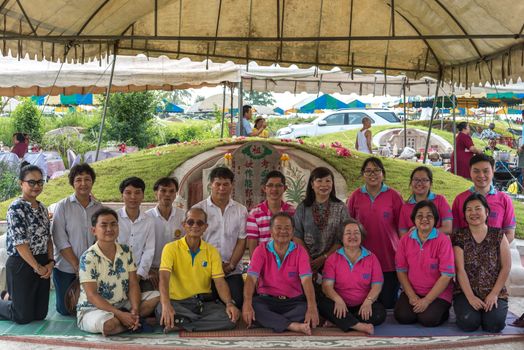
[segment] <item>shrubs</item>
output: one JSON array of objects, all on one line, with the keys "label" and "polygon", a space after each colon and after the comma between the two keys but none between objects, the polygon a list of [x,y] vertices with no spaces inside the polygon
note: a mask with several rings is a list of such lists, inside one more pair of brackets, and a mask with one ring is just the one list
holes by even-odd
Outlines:
[{"label": "shrubs", "polygon": [[39,143],[41,141],[43,133],[43,128],[42,119],[39,111],[35,103],[31,99],[25,98],[15,109],[12,114],[13,120],[13,128],[15,132],[20,132],[29,135],[31,142],[35,142]]}]

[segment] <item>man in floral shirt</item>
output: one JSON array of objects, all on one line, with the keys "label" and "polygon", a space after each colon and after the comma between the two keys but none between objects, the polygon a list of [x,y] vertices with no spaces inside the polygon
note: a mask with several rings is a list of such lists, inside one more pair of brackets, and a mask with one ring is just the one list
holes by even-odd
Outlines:
[{"label": "man in floral shirt", "polygon": [[116,243],[119,231],[118,216],[116,212],[108,208],[101,208],[93,214],[91,231],[95,236],[97,241],[80,257],[79,274],[81,290],[77,306],[77,323],[79,328],[89,333],[101,333],[105,336],[121,333],[128,330],[133,331],[139,330],[141,326],[140,317],[149,316],[154,310],[159,300],[159,292],[155,291],[146,292],[141,294],[135,265],[132,254],[128,246]]}]

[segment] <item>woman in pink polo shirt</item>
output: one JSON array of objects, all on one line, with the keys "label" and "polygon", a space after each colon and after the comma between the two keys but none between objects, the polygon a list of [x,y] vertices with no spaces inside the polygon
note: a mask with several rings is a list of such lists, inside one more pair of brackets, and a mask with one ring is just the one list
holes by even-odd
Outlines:
[{"label": "woman in pink polo shirt", "polygon": [[481,327],[485,332],[499,333],[505,328],[508,308],[508,293],[505,287],[505,283],[509,275],[511,267],[511,260],[508,240],[502,229],[488,226],[488,219],[490,212],[490,208],[484,196],[478,193],[472,193],[463,204],[463,213],[469,227],[460,230],[452,235],[453,245],[456,260],[457,278],[458,282],[454,298],[454,309],[456,316],[457,326],[464,331],[474,331]]},{"label": "woman in pink polo shirt", "polygon": [[439,220],[439,214],[436,206],[432,201],[426,200],[416,204],[411,216],[412,221],[415,222],[416,229],[401,238],[395,259],[398,277],[403,290],[395,307],[394,316],[397,321],[402,324],[409,324],[417,322],[426,327],[436,327],[448,319],[452,300],[453,286],[452,280],[455,274],[454,256],[450,238],[436,229],[435,225]]},{"label": "woman in pink polo shirt", "polygon": [[384,284],[378,300],[388,309],[394,307],[398,294],[399,285],[395,270],[395,254],[399,240],[398,227],[398,222],[403,200],[399,193],[384,184],[386,172],[381,160],[375,157],[370,157],[365,160],[361,168],[361,175],[364,179],[365,184],[353,192],[347,201],[350,216],[362,223],[368,233],[362,244],[377,256],[380,262],[384,277]]},{"label": "woman in pink polo shirt", "polygon": [[410,217],[414,207],[419,202],[423,200],[429,200],[433,202],[437,208],[440,220],[437,222],[436,227],[441,232],[447,234],[451,234],[452,230],[452,224],[453,216],[449,205],[445,197],[441,195],[433,193],[431,190],[433,179],[432,171],[426,166],[420,166],[413,170],[410,177],[410,186],[412,191],[412,195],[408,199],[403,205],[400,212],[399,225],[399,233],[402,236],[416,227]]},{"label": "woman in pink polo shirt", "polygon": [[368,334],[374,334],[374,326],[384,323],[386,315],[385,307],[377,299],[382,288],[383,278],[381,267],[377,257],[361,245],[362,239],[366,237],[366,231],[360,223],[353,219],[348,219],[343,224],[344,230],[342,236],[342,247],[328,257],[324,267],[322,289],[326,297],[320,297],[318,306],[320,314],[345,332],[352,330],[362,331]]}]

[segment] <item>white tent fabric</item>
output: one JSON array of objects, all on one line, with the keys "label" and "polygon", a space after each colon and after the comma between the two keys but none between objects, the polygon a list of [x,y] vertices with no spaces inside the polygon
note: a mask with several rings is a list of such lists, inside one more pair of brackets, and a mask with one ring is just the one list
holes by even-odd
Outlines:
[{"label": "white tent fabric", "polygon": [[199,61],[209,58],[216,62],[231,61],[244,64],[252,60],[264,64],[280,63],[287,65],[330,67],[337,66],[346,70],[358,68],[367,73],[374,73],[378,68],[390,75],[404,74],[415,79],[425,76],[436,78],[441,71],[445,80],[452,80],[466,85],[477,82],[515,79],[524,74],[524,64],[522,60],[524,1],[504,0],[330,0],[245,1],[237,0],[220,1],[198,0],[111,0],[74,1],[54,0],[0,1],[0,11],[5,23],[0,34],[0,49],[5,56],[8,52],[22,57],[26,54],[41,59],[83,62],[104,56],[116,49],[119,54],[130,55],[145,53],[150,56],[167,55],[172,58],[187,57]]},{"label": "white tent fabric", "polygon": [[[93,61],[82,65],[67,63],[63,64],[45,61],[39,62],[31,60],[19,60],[9,57],[2,57],[0,63],[0,96],[26,96],[52,94],[98,93],[105,92],[110,78],[111,66],[106,61],[98,62]],[[124,56],[118,56],[116,60],[112,91],[117,92],[123,92],[147,90],[167,90],[213,86],[225,81],[236,82],[240,81],[240,71],[234,63],[193,62],[186,58],[179,60],[173,60],[166,57],[148,58],[142,54],[134,57]]]}]

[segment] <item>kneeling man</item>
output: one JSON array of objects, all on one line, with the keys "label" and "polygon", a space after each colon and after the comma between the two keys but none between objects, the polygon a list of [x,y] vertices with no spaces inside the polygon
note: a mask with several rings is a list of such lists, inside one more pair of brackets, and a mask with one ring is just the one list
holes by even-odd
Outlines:
[{"label": "kneeling man", "polygon": [[139,330],[141,326],[140,317],[145,317],[152,314],[159,300],[159,293],[154,291],[141,294],[135,265],[132,254],[128,246],[116,243],[119,234],[118,215],[114,210],[103,207],[95,212],[91,218],[92,232],[96,238],[96,242],[86,251],[82,254],[79,264],[80,295],[77,306],[77,324],[81,330],[92,333],[101,333],[105,336],[121,333],[128,330],[133,331]]},{"label": "kneeling man", "polygon": [[[317,327],[319,320],[308,253],[303,247],[292,242],[294,229],[292,217],[288,213],[281,212],[274,215],[270,221],[270,227],[272,240],[261,244],[255,248],[250,264],[244,290],[243,318],[249,328],[254,320],[266,328],[270,328],[277,332],[288,330],[311,335],[311,328]],[[258,295],[253,297],[257,281],[258,279]]]},{"label": "kneeling man", "polygon": [[[189,331],[203,331],[233,329],[239,317],[239,311],[234,304],[228,285],[224,277],[221,256],[217,249],[201,239],[207,228],[207,214],[203,209],[194,207],[187,212],[183,225],[185,236],[179,240],[166,244],[163,250],[159,271],[160,304],[156,307],[156,315],[161,325],[165,326],[165,332],[179,327]],[[212,296],[211,285],[212,280],[214,282],[219,296],[225,305],[216,301]]]}]

